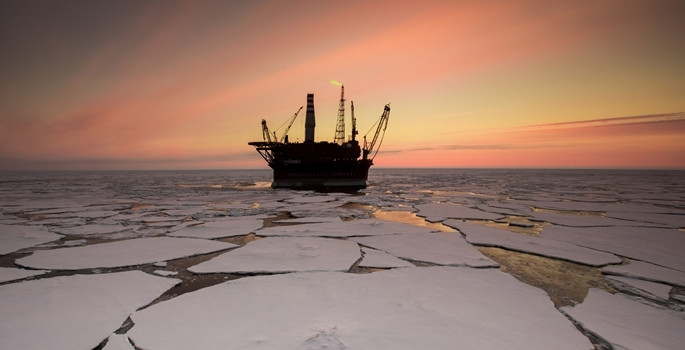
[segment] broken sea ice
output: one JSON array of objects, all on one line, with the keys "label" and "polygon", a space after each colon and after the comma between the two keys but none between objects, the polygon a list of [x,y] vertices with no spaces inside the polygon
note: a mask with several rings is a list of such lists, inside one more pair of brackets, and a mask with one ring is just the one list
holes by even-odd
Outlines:
[{"label": "broken sea ice", "polygon": [[242,278],[210,287],[154,305],[131,315],[135,325],[127,334],[138,347],[148,349],[183,349],[196,348],[209,349],[232,348],[259,349],[456,349],[591,349],[592,345],[571,323],[558,312],[543,291],[529,286],[498,270],[448,267],[411,267],[365,274],[354,274],[335,272],[298,273]]}]

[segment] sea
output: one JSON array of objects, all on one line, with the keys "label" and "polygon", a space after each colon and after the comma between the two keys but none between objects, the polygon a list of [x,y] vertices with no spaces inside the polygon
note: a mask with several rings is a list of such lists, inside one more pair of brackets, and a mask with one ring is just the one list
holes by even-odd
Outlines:
[{"label": "sea", "polygon": [[[584,198],[591,201],[604,200],[622,200],[639,197],[645,200],[659,201],[682,208],[685,197],[685,170],[581,169],[498,169],[420,168],[372,168],[369,173],[368,188],[358,191],[357,196],[386,196],[390,194],[404,195],[408,198],[425,197],[427,193],[470,193],[475,196],[506,198],[538,197],[571,198]],[[263,193],[289,191],[269,188],[272,174],[270,169],[249,170],[181,170],[159,171],[10,171],[0,172],[0,189],[4,199],[0,200],[1,206],[12,206],[11,199],[16,199],[18,194],[35,195],[39,197],[82,195],[89,193],[96,195],[109,195],[120,198],[132,195],[176,196],[199,191],[227,192],[234,191]]]}]

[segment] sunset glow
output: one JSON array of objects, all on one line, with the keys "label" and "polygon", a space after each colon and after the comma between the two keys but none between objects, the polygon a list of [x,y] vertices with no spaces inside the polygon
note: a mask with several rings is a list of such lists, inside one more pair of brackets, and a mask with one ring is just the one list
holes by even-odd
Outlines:
[{"label": "sunset glow", "polygon": [[[267,168],[265,162],[246,142],[261,140],[260,122],[263,117],[276,128],[306,103],[306,93],[316,94],[317,140],[333,141],[341,83],[345,83],[345,100],[353,102],[361,138],[391,102],[392,110],[387,133],[375,163],[381,167],[574,167],[685,168],[685,2],[679,1],[580,1],[569,2],[525,1],[169,1],[17,1],[0,3],[0,73],[0,169],[199,169]],[[290,131],[290,141],[303,140],[303,118],[297,120]]]}]

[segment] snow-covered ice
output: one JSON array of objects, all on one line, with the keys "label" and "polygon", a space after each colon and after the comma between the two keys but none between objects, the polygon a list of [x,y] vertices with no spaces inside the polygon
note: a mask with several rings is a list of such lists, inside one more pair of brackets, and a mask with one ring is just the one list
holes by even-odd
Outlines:
[{"label": "snow-covered ice", "polygon": [[648,297],[653,298],[655,297],[664,300],[668,300],[670,296],[670,292],[672,288],[670,285],[626,277],[616,276],[607,276],[606,278],[612,286],[620,290],[636,294],[643,295],[646,293]]},{"label": "snow-covered ice", "polygon": [[157,275],[166,277],[179,275],[177,271],[157,270],[155,270],[153,273]]},{"label": "snow-covered ice", "polygon": [[245,235],[255,231],[263,226],[263,216],[259,216],[255,217],[244,217],[228,220],[220,220],[206,223],[199,225],[185,227],[168,233],[167,236],[182,237],[204,238],[209,239]]},{"label": "snow-covered ice", "polygon": [[227,237],[247,234],[243,232],[230,231],[228,227],[210,227],[202,225],[195,225],[186,227],[167,233],[167,236],[176,237],[200,238],[207,239],[211,239]]},{"label": "snow-covered ice", "polygon": [[322,223],[339,222],[343,221],[338,217],[302,217],[298,218],[293,218],[289,219],[275,220],[274,223],[297,223],[301,224],[306,223]]},{"label": "snow-covered ice", "polygon": [[620,258],[612,254],[575,245],[570,243],[521,234],[497,228],[450,219],[445,221],[444,224],[457,229],[466,235],[466,241],[472,244],[483,246],[499,247],[511,250],[517,251],[575,262],[591,266],[602,266],[610,264],[617,264],[623,262]]},{"label": "snow-covered ice", "polygon": [[617,255],[685,271],[685,255],[682,248],[685,247],[685,234],[679,230],[663,228],[633,227],[625,226],[597,227],[568,227],[553,225],[546,225],[541,232],[541,237],[563,241],[581,246],[613,253]]},{"label": "snow-covered ice", "polygon": [[333,196],[325,195],[303,195],[301,196],[296,196],[289,198],[285,199],[284,202],[301,204],[302,203],[319,203],[332,202],[337,200],[337,198]]},{"label": "snow-covered ice", "polygon": [[332,237],[374,236],[375,235],[387,235],[401,233],[421,233],[430,232],[431,230],[427,228],[406,224],[373,219],[359,219],[359,220],[305,224],[282,226],[267,227],[254,232],[258,235],[263,236],[309,236]]},{"label": "snow-covered ice", "polygon": [[682,349],[685,342],[685,320],[683,315],[678,315],[673,311],[646,305],[620,294],[611,294],[601,290],[593,288],[589,292],[583,303],[570,307],[564,307],[560,309],[578,322],[585,328],[612,344],[613,348],[634,350],[645,349],[662,349],[667,350]]},{"label": "snow-covered ice", "polygon": [[605,214],[609,217],[621,219],[638,221],[643,223],[659,225],[665,225],[672,228],[685,228],[685,211],[677,214],[665,213],[642,213],[620,212],[610,211]]},{"label": "snow-covered ice", "polygon": [[411,234],[405,234],[363,237],[355,237],[350,239],[365,246],[380,250],[400,258],[421,262],[425,262],[442,265],[480,267],[496,267],[500,265],[481,254],[475,247],[468,243],[458,233],[415,233]]},{"label": "snow-covered ice", "polygon": [[556,224],[561,226],[580,227],[595,227],[618,226],[659,226],[654,224],[647,224],[639,222],[593,215],[583,215],[576,213],[553,213],[541,211],[534,211],[529,215],[532,216],[532,220]]},{"label": "snow-covered ice", "polygon": [[450,267],[412,267],[365,274],[355,274],[331,272],[303,273],[250,277],[227,282],[162,302],[132,314],[134,326],[127,334],[138,347],[146,349],[218,349],[225,348],[248,349],[556,349],[591,349],[592,345],[554,306],[543,291],[527,285],[496,269],[477,269]]},{"label": "snow-covered ice", "polygon": [[398,258],[394,256],[384,252],[378,250],[367,248],[362,248],[364,255],[363,260],[359,263],[358,267],[383,268],[412,267],[414,265],[407,261]]},{"label": "snow-covered ice", "polygon": [[41,279],[0,286],[0,307],[4,321],[0,323],[0,349],[92,349],[114,332],[126,319],[135,310],[151,302],[179,281],[174,279],[153,276],[140,271],[130,271],[114,273],[65,276]]},{"label": "snow-covered ice", "polygon": [[108,341],[103,350],[136,350],[131,344],[128,338],[125,334],[112,334],[108,339]]},{"label": "snow-covered ice", "polygon": [[15,280],[21,279],[34,276],[43,274],[47,272],[43,270],[31,270],[15,268],[0,267],[0,283]]},{"label": "snow-covered ice", "polygon": [[[460,169],[371,169],[368,187],[354,195],[268,188],[271,171],[267,168],[258,171],[96,172],[0,173],[0,291],[24,288],[39,296],[22,303],[37,324],[22,328],[30,339],[18,348],[31,348],[50,327],[73,318],[87,318],[76,331],[55,331],[47,348],[92,348],[109,338],[104,350],[133,350],[128,335],[139,349],[165,349],[164,341],[183,349],[220,347],[340,349],[345,348],[459,348],[589,349],[603,346],[599,338],[585,336],[551,304],[548,294],[524,284],[541,282],[535,278],[579,278],[575,280],[549,280],[561,300],[576,300],[574,282],[585,294],[588,283],[609,289],[607,282],[652,308],[658,305],[682,319],[685,282],[684,236],[685,190],[683,172],[639,171]],[[512,250],[599,265],[622,258],[626,264],[598,269],[581,266],[572,274],[546,276],[547,267],[531,254],[509,254]],[[109,300],[144,291],[147,300],[122,312],[106,326],[93,331],[90,319],[115,308]],[[135,270],[146,279],[177,282],[167,276],[178,276],[182,283],[164,294],[167,285],[152,292],[145,284],[119,278],[112,271]],[[458,232],[438,233],[450,229],[442,224],[473,219],[487,232],[481,234],[461,225],[466,239]],[[139,312],[136,326],[125,319],[138,307],[154,300],[160,303]],[[6,314],[4,294],[0,296],[4,333],[16,317]],[[225,265],[211,273],[196,274],[189,270],[210,264]],[[73,298],[59,306],[51,305],[51,292]],[[502,261],[508,268],[471,268],[499,266],[481,254],[480,250]],[[508,224],[517,232],[534,234],[542,227],[538,237],[488,227]],[[481,245],[497,245],[503,249],[478,248],[466,241]],[[526,268],[509,268],[510,257]],[[96,288],[110,288],[109,297],[103,296]],[[661,326],[654,323],[642,328],[651,332]],[[572,267],[545,258],[553,266]],[[73,346],[86,336],[88,345]],[[18,264],[48,271],[16,268]],[[623,308],[622,303],[610,303],[609,308]],[[249,272],[232,274],[236,267]]]},{"label": "snow-covered ice", "polygon": [[62,227],[54,229],[56,232],[67,235],[99,235],[116,233],[129,230],[134,230],[138,226],[126,226],[115,224],[88,224],[71,227]]},{"label": "snow-covered ice", "polygon": [[222,250],[237,247],[237,245],[229,243],[200,239],[160,237],[133,239],[75,247],[36,251],[31,255],[15,260],[18,265],[35,268],[75,270],[80,269],[118,267],[152,263]]},{"label": "snow-covered ice", "polygon": [[417,205],[415,207],[418,211],[418,215],[426,218],[427,221],[432,222],[439,222],[449,218],[458,219],[468,219],[495,220],[504,217],[503,215],[470,208],[459,204],[443,203],[429,203]]},{"label": "snow-covered ice", "polygon": [[249,243],[242,247],[220,255],[210,260],[191,267],[187,270],[196,273],[213,273],[217,272],[234,273],[278,273],[300,271],[347,271],[361,256],[360,248],[355,242],[345,240],[315,237],[266,237]]},{"label": "snow-covered ice", "polygon": [[63,236],[53,233],[42,227],[36,226],[10,225],[0,224],[0,254],[6,254],[14,252],[21,249],[31,247],[63,238]]},{"label": "snow-covered ice", "polygon": [[603,273],[608,274],[641,279],[658,282],[661,282],[676,286],[685,287],[685,272],[644,262],[640,261],[631,261],[630,263],[618,266],[609,266],[602,269]]}]

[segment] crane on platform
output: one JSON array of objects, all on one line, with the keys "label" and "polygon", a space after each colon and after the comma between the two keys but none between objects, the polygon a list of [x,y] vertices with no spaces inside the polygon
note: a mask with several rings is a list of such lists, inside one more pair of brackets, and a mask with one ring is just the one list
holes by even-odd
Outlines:
[{"label": "crane on platform", "polygon": [[[375,149],[376,151],[371,159],[372,161],[376,155],[384,137],[385,131],[387,127],[389,117],[390,109],[390,105],[386,104],[383,112],[381,116],[371,128],[364,136],[363,159],[367,159],[370,153],[372,153]],[[371,141],[368,143],[366,137],[371,131],[376,124],[377,126],[375,132]],[[382,135],[380,138],[380,143],[378,143],[378,148],[375,148],[376,144],[379,140],[379,136],[382,131]]]},{"label": "crane on platform", "polygon": [[294,115],[287,120],[284,124],[280,126],[277,130],[287,123],[287,126],[284,131],[280,138],[276,135],[276,131],[270,132],[265,119],[262,119],[262,130],[264,141],[270,143],[274,142],[279,143],[288,142],[287,137],[289,131],[297,117],[303,108],[303,106],[301,106]]}]

